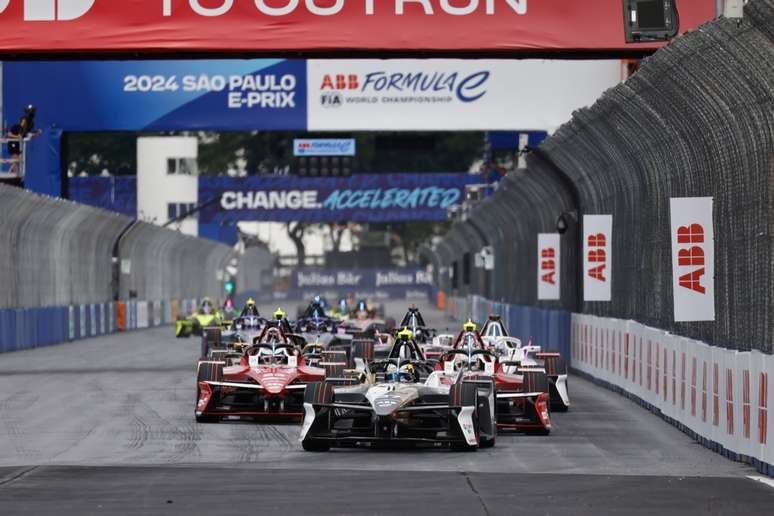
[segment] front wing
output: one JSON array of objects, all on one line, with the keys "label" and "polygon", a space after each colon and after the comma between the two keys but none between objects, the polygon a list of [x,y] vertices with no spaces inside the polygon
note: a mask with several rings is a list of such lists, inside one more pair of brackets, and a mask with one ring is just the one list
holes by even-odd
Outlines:
[{"label": "front wing", "polygon": [[277,417],[284,418],[300,418],[304,413],[303,404],[305,384],[289,384],[281,393],[270,393],[260,385],[253,383],[224,380],[220,381],[199,381],[196,413],[197,417],[214,418],[232,417],[247,418]]},{"label": "front wing", "polygon": [[412,444],[434,446],[461,444],[472,446],[478,444],[473,422],[473,407],[456,407],[445,404],[423,404],[405,407],[388,416],[378,417],[370,405],[332,402],[327,404],[304,403],[304,419],[301,432],[301,441],[308,439],[327,442],[334,446],[344,447],[362,444],[375,445],[385,445]]}]

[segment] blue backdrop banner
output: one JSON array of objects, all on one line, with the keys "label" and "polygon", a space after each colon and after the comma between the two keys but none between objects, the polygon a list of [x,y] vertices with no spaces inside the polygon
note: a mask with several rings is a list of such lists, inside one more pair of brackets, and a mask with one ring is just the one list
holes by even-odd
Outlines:
[{"label": "blue backdrop banner", "polygon": [[68,179],[68,198],[72,201],[120,213],[131,218],[137,218],[137,181],[136,176],[112,176],[108,177],[74,177]]},{"label": "blue backdrop banner", "polygon": [[274,221],[337,222],[355,221],[364,222],[391,222],[425,220],[444,220],[447,216],[447,207],[463,201],[465,185],[480,182],[480,176],[462,173],[426,174],[356,175],[344,178],[318,178],[283,176],[238,178],[222,177],[199,177],[199,204],[221,197],[220,202],[208,205],[199,215],[200,223],[226,223],[238,221]]},{"label": "blue backdrop banner", "polygon": [[66,131],[82,131],[253,130],[307,130],[306,60],[254,59],[248,60],[35,61],[3,63],[3,90],[5,126],[9,126],[21,115],[24,106],[32,104],[38,107],[37,126],[47,128],[54,125]]}]

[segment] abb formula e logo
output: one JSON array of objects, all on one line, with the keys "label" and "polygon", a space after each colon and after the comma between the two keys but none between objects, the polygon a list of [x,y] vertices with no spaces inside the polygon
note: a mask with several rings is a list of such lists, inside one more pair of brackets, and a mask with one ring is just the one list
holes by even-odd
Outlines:
[{"label": "abb formula e logo", "polygon": [[[69,21],[77,19],[81,17],[91,10],[97,0],[24,0],[24,21]],[[10,4],[11,0],[0,0],[0,13],[4,12]]]}]

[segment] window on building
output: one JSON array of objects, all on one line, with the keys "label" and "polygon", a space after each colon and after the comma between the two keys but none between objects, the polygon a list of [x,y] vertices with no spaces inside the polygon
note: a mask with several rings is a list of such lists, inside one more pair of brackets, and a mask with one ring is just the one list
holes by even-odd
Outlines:
[{"label": "window on building", "polygon": [[186,175],[190,176],[198,174],[197,163],[195,158],[167,158],[167,175]]},{"label": "window on building", "polygon": [[[196,209],[196,203],[168,203],[168,220],[173,220],[186,214],[191,212]],[[190,217],[195,217],[199,214],[195,214]]]}]

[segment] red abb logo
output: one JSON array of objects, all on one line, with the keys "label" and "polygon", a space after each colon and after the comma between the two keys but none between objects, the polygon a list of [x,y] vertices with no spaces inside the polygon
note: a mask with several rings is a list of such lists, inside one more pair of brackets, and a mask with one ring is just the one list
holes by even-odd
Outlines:
[{"label": "red abb logo", "polygon": [[333,75],[327,74],[323,77],[323,81],[321,86],[321,90],[359,90],[359,76],[355,74],[346,75],[342,74]]},{"label": "red abb logo", "polygon": [[703,227],[699,224],[692,224],[689,226],[682,226],[678,228],[677,240],[678,246],[682,246],[678,251],[678,267],[690,267],[695,268],[690,272],[679,277],[679,286],[702,294],[706,294],[706,288],[700,283],[705,273],[705,252],[703,244],[705,243],[705,232]]},{"label": "red abb logo", "polygon": [[605,271],[607,265],[606,240],[606,236],[599,232],[598,234],[589,236],[587,240],[588,248],[588,253],[587,257],[588,261],[591,266],[588,272],[589,276],[602,282],[606,282]]},{"label": "red abb logo", "polygon": [[556,250],[551,247],[545,248],[541,251],[541,278],[543,282],[553,285],[556,283],[556,271],[557,267],[556,258]]},{"label": "red abb logo", "polygon": [[[23,17],[25,21],[69,21],[77,19],[83,16],[91,10],[97,0],[24,0],[23,11]],[[10,0],[0,0],[0,13],[4,12],[10,4]]]}]

